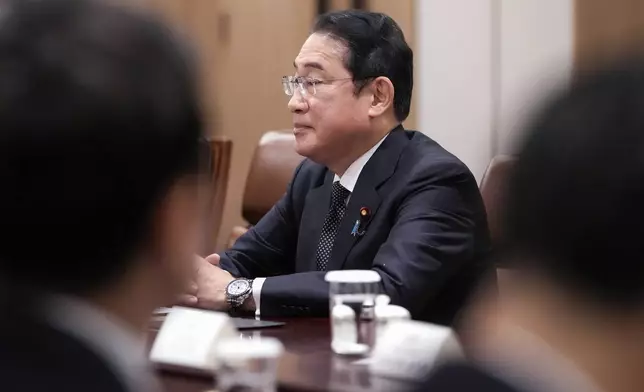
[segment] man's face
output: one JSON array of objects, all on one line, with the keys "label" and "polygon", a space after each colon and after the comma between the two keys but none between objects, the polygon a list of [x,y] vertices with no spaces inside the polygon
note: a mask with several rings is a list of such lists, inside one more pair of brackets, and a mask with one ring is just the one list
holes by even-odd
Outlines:
[{"label": "man's face", "polygon": [[314,33],[306,40],[294,62],[296,76],[313,79],[316,83],[314,95],[309,93],[303,94],[297,88],[287,105],[293,114],[293,124],[296,141],[296,152],[322,164],[328,164],[338,160],[351,151],[352,145],[360,134],[369,130],[370,122],[368,113],[371,101],[367,93],[356,95],[351,73],[344,67],[344,59],[347,53],[347,47],[341,42],[321,33]]}]

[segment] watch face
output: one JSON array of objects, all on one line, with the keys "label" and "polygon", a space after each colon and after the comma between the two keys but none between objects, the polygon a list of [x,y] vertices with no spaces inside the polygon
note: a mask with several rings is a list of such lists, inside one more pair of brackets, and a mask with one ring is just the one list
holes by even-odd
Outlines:
[{"label": "watch face", "polygon": [[238,296],[244,294],[249,288],[249,281],[245,280],[234,280],[228,287],[228,294],[232,296]]}]

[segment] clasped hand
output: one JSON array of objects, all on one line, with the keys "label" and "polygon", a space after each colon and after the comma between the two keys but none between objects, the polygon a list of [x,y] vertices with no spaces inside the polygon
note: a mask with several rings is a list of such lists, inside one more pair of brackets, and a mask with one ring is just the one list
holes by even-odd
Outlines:
[{"label": "clasped hand", "polygon": [[220,257],[216,253],[205,258],[196,256],[194,260],[194,280],[191,284],[187,292],[180,297],[179,301],[179,305],[222,311],[229,310],[229,305],[226,299],[226,287],[234,278],[230,273],[220,268],[219,265]]}]

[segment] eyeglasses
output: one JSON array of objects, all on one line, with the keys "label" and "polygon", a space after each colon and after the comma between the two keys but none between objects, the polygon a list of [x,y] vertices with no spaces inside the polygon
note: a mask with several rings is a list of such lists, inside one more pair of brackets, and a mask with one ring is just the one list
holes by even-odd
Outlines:
[{"label": "eyeglasses", "polygon": [[285,94],[289,96],[293,96],[297,88],[303,97],[315,95],[317,91],[316,86],[320,84],[324,84],[333,82],[338,81],[348,80],[352,80],[354,78],[343,78],[324,80],[320,80],[306,77],[284,76],[282,78],[282,84]]}]

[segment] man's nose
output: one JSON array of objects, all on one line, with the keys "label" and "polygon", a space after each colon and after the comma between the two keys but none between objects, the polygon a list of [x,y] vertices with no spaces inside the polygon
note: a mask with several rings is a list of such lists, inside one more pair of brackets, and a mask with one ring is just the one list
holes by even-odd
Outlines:
[{"label": "man's nose", "polygon": [[308,103],[300,93],[299,89],[295,89],[294,93],[290,98],[287,106],[292,113],[298,113],[305,112],[308,108]]}]

